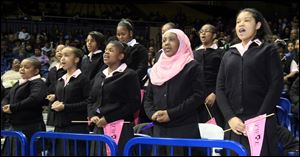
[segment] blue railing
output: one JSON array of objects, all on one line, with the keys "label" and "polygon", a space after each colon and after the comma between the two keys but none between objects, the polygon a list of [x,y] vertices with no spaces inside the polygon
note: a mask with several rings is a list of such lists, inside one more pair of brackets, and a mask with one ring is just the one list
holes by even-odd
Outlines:
[{"label": "blue railing", "polygon": [[86,155],[89,156],[90,148],[89,150],[89,145],[88,141],[92,141],[103,142],[108,145],[109,148],[111,153],[111,156],[115,156],[117,155],[117,151],[118,149],[116,144],[111,137],[105,135],[93,134],[82,134],[70,133],[50,132],[36,132],[32,137],[30,143],[30,156],[34,156],[38,155],[37,148],[39,139],[40,140],[42,140],[42,152],[45,152],[46,148],[45,148],[47,143],[44,138],[48,139],[52,139],[51,155],[55,155],[55,139],[74,140],[74,150],[75,150],[74,154],[77,155],[77,140],[84,141],[86,141]]},{"label": "blue railing", "polygon": [[151,154],[155,156],[157,155],[157,145],[162,146],[166,146],[170,147],[170,155],[173,156],[174,154],[174,147],[188,147],[188,155],[191,156],[192,154],[192,146],[193,148],[200,147],[207,148],[207,155],[211,155],[211,151],[209,150],[213,147],[224,148],[227,150],[227,155],[230,155],[230,150],[234,151],[236,153],[240,156],[247,156],[247,152],[245,148],[240,144],[236,142],[227,140],[218,140],[196,139],[188,139],[160,138],[156,138],[140,137],[136,137],[138,138],[134,138],[127,142],[124,152],[124,156],[131,156],[134,149],[133,149],[135,145],[138,145],[138,153],[137,155],[141,156],[142,150],[142,146],[147,145],[153,145]]},{"label": "blue railing", "polygon": [[[24,156],[28,156],[28,145],[26,136],[22,133],[17,131],[2,131],[1,129],[1,136],[6,136],[5,141],[4,147],[5,148],[1,149],[1,155],[3,150],[4,151],[6,152],[2,155],[9,156],[14,156],[19,155]],[[14,150],[16,151],[14,155],[14,153],[12,153],[12,147],[16,147],[15,148]],[[19,154],[19,141],[21,146],[20,148],[21,150],[21,154]],[[15,141],[15,145],[13,145],[13,141]],[[18,139],[16,140],[11,140],[13,139]]]}]

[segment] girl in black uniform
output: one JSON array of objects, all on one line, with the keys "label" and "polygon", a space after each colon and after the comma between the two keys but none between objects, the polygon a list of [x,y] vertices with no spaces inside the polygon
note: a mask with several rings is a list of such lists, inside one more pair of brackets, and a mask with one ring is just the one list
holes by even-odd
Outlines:
[{"label": "girl in black uniform", "polygon": [[[123,119],[125,122],[123,127],[118,145],[118,149],[120,154],[122,154],[124,147],[126,143],[129,139],[133,138],[134,133],[133,132],[133,114],[139,109],[140,105],[140,87],[137,74],[132,69],[128,68],[125,62],[126,58],[125,49],[126,45],[118,41],[110,41],[106,47],[104,55],[104,62],[108,67],[96,75],[94,83],[90,94],[88,106],[88,115],[91,120],[96,126],[94,129],[94,133],[103,134],[103,128],[109,123],[119,120]],[[93,143],[91,151],[91,155],[97,155],[98,150],[100,146]]]},{"label": "girl in black uniform", "polygon": [[[237,36],[240,41],[238,44],[232,46],[224,55],[222,59],[217,79],[217,84],[216,91],[218,104],[225,118],[226,124],[225,129],[230,128],[233,130],[225,134],[225,139],[237,141],[247,148],[249,155],[250,153],[249,143],[246,135],[247,133],[245,127],[244,121],[259,115],[275,113],[276,105],[279,100],[283,85],[283,74],[278,53],[276,47],[268,42],[271,33],[268,24],[260,12],[251,8],[247,8],[240,11],[237,16],[235,29]],[[266,119],[264,138],[262,149],[260,155],[265,156],[272,155],[278,155],[278,136],[276,136],[276,127],[277,125],[276,116],[271,116]]]},{"label": "girl in black uniform", "polygon": [[[47,92],[47,88],[44,82],[39,74],[40,73],[41,63],[37,59],[33,58],[25,58],[21,63],[19,71],[21,75],[22,79],[20,79],[10,91],[6,97],[2,101],[2,108],[3,112],[9,114],[9,117],[11,125],[11,130],[20,131],[24,133],[29,143],[31,137],[35,132],[40,131],[45,131],[45,125],[43,120],[42,111],[42,106],[47,104],[46,98]],[[9,147],[13,149],[12,152],[15,153],[16,145]],[[6,150],[6,143],[3,149]],[[21,155],[19,154],[10,154],[13,155]],[[15,142],[12,143],[15,144]]]},{"label": "girl in black uniform", "polygon": [[[162,44],[163,52],[160,56],[157,63],[154,64],[150,74],[150,81],[148,86],[144,104],[145,111],[148,117],[153,121],[154,121],[153,136],[157,137],[180,138],[200,138],[200,135],[198,127],[198,117],[201,104],[204,100],[204,85],[200,71],[200,65],[194,59],[193,54],[188,37],[184,33],[184,32],[178,29],[170,29],[163,34],[163,42]],[[187,152],[181,148],[175,149],[175,155],[187,155]],[[169,154],[169,150],[162,147],[160,149],[159,155],[164,155]]]},{"label": "girl in black uniform", "polygon": [[53,68],[51,68],[49,72],[46,80],[46,84],[48,88],[48,92],[47,99],[48,99],[50,103],[50,107],[48,111],[47,118],[47,123],[45,123],[49,126],[54,126],[53,122],[54,120],[54,114],[52,110],[51,109],[51,105],[55,99],[55,94],[56,84],[57,80],[63,76],[66,72],[62,67],[60,60],[62,56],[62,49],[66,46],[62,45],[58,45],[56,49],[55,57],[57,58],[58,62]]},{"label": "girl in black uniform", "polygon": [[206,24],[201,27],[201,28],[199,32],[200,38],[202,45],[195,50],[197,51],[194,51],[194,57],[201,65],[201,72],[203,73],[206,90],[205,94],[206,98],[204,102],[203,103],[203,108],[200,112],[200,122],[204,123],[208,121],[210,119],[208,111],[204,108],[204,105],[207,105],[212,115],[216,120],[217,124],[223,128],[224,126],[224,119],[222,113],[221,113],[219,108],[216,103],[216,94],[215,90],[216,86],[216,81],[220,63],[222,58],[223,52],[223,50],[219,49],[217,45],[213,43],[214,39],[215,39],[217,34],[215,26],[214,26],[210,24]]},{"label": "girl in black uniform", "polygon": [[[87,114],[87,101],[89,90],[89,82],[88,78],[84,75],[78,67],[80,64],[81,59],[83,55],[82,51],[74,47],[67,47],[62,50],[62,54],[61,62],[63,69],[67,71],[67,73],[57,80],[55,95],[56,100],[51,106],[51,108],[54,112],[54,120],[55,132],[81,133],[88,133],[88,129],[87,124],[78,123],[73,123],[70,121],[82,121],[86,120]],[[56,145],[57,147],[57,151],[55,155],[64,155],[63,147],[64,143],[62,140],[58,140]],[[73,145],[74,147],[73,141],[66,145],[66,155],[73,155],[74,151]],[[83,155],[85,154],[85,142],[78,142],[78,154]]]},{"label": "girl in black uniform", "polygon": [[103,60],[103,56],[105,45],[105,38],[103,34],[99,32],[95,31],[93,31],[89,33],[86,39],[86,46],[89,53],[88,55],[84,55],[86,56],[82,59],[81,68],[83,74],[86,75],[89,80],[92,81],[96,75],[104,65]]},{"label": "girl in black uniform", "polygon": [[122,19],[118,24],[117,29],[117,35],[118,40],[122,42],[127,43],[128,47],[126,49],[127,56],[126,63],[128,65],[128,69],[129,67],[137,72],[141,87],[142,88],[146,80],[143,80],[143,79],[147,73],[148,63],[148,55],[147,50],[144,46],[140,44],[133,38],[134,32],[133,33],[134,28],[132,23],[130,20],[126,19]]}]

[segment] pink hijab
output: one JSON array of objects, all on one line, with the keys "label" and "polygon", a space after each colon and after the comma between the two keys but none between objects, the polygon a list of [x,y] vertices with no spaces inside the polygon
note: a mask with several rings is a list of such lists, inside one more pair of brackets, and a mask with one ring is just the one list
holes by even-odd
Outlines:
[{"label": "pink hijab", "polygon": [[163,53],[161,53],[160,57],[157,63],[152,67],[150,75],[150,79],[152,84],[160,86],[161,85],[172,78],[180,72],[184,67],[187,64],[194,59],[192,50],[191,48],[189,39],[184,32],[178,29],[171,29],[166,32],[165,32],[163,36],[167,33],[171,32],[176,34],[179,41],[179,47],[176,53],[176,54],[171,57],[166,56],[166,55],[163,50]]}]

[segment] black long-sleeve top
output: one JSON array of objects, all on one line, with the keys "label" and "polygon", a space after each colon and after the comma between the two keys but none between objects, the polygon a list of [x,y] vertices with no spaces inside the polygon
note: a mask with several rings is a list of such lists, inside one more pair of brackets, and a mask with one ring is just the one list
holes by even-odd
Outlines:
[{"label": "black long-sleeve top", "polygon": [[80,68],[82,72],[89,80],[93,80],[96,75],[103,67],[105,65],[103,61],[103,52],[99,53],[97,53],[92,55],[92,59],[90,62],[90,58],[88,56],[83,58],[81,63],[81,67]]},{"label": "black long-sleeve top", "polygon": [[169,114],[170,121],[166,123],[155,123],[158,125],[169,127],[184,125],[190,124],[198,122],[198,112],[205,107],[201,104],[204,100],[204,85],[203,80],[201,74],[200,65],[194,60],[189,63],[175,76],[160,86],[154,85],[150,81],[148,86],[144,104],[145,112],[150,119],[154,113],[159,110],[167,110],[168,116]]},{"label": "black long-sleeve top", "polygon": [[216,49],[208,48],[206,49],[200,49],[193,52],[194,54],[194,59],[198,61],[200,63],[202,72],[204,77],[205,85],[207,91],[206,95],[208,95],[211,93],[215,93],[217,76],[218,74],[219,68],[222,58],[223,54],[223,50],[219,49]]},{"label": "black long-sleeve top", "polygon": [[278,53],[275,46],[267,43],[263,43],[259,45],[253,42],[243,56],[241,56],[237,49],[233,47],[228,50],[224,55],[222,59],[217,79],[217,85],[216,89],[217,101],[220,109],[224,116],[226,121],[230,120],[232,117],[236,116],[243,119],[253,118],[257,115],[265,114],[269,114],[275,111],[283,85],[283,73]]},{"label": "black long-sleeve top", "polygon": [[105,78],[107,77],[102,73],[104,72],[99,72],[96,76],[92,88],[88,102],[88,115],[90,118],[97,115],[100,119],[103,115],[108,123],[113,122],[117,120],[124,119],[125,121],[129,121],[133,122],[133,115],[140,107],[141,100],[140,95],[140,87],[138,77],[135,71],[128,68],[123,72],[115,72],[112,77]]},{"label": "black long-sleeve top", "polygon": [[63,76],[66,72],[63,68],[61,68],[57,70],[57,67],[52,67],[54,68],[51,68],[48,74],[48,76],[46,80],[46,84],[48,88],[48,94],[53,94],[55,93],[56,85],[57,80]]},{"label": "black long-sleeve top", "polygon": [[53,110],[54,112],[54,126],[63,127],[71,125],[71,121],[83,121],[87,120],[87,102],[89,91],[90,90],[89,85],[90,81],[88,79],[85,75],[81,73],[76,78],[72,76],[66,86],[64,86],[65,82],[62,78],[57,81],[56,90],[55,95],[57,100],[64,103],[64,109],[61,111],[57,112]]},{"label": "black long-sleeve top", "polygon": [[127,56],[126,63],[128,67],[129,68],[134,70],[137,72],[138,78],[140,82],[141,87],[143,86],[143,82],[142,81],[144,77],[147,73],[148,65],[148,56],[147,49],[143,46],[140,44],[136,44],[133,46],[129,46],[126,48]]},{"label": "black long-sleeve top", "polygon": [[46,98],[47,94],[47,88],[43,80],[41,79],[34,79],[36,80],[29,81],[25,83],[20,85],[17,82],[16,85],[12,87],[8,94],[2,101],[2,106],[5,105],[10,104],[10,109],[12,113],[13,114],[9,114],[10,120],[10,122],[14,125],[20,125],[36,123],[43,121],[42,110],[42,106],[47,104]]}]

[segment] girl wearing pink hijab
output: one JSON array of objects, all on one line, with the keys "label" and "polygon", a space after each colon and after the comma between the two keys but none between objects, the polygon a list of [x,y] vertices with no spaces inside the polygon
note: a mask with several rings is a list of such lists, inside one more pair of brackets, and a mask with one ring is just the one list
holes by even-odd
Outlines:
[{"label": "girl wearing pink hijab", "polygon": [[[148,117],[154,122],[153,135],[155,137],[184,138],[200,138],[198,126],[197,115],[202,108],[200,102],[204,102],[204,86],[200,71],[200,65],[193,58],[193,53],[191,48],[189,39],[184,32],[178,29],[171,29],[166,32],[163,35],[162,45],[163,51],[157,63],[153,67],[150,74],[150,82],[148,87],[144,105],[145,111]],[[178,148],[173,150],[176,155],[186,155],[185,150],[181,148]],[[167,155],[169,150],[164,147],[160,147],[159,155]]]}]

